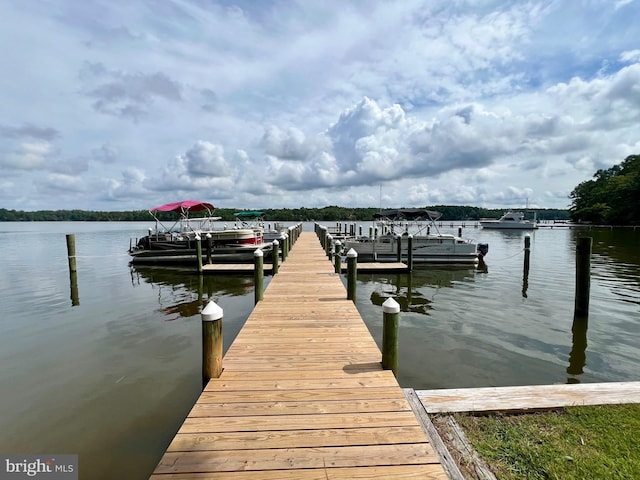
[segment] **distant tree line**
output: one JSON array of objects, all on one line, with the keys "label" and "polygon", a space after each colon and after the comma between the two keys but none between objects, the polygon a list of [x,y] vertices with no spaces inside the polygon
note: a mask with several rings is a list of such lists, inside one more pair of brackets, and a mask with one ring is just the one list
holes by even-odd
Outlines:
[{"label": "distant tree line", "polygon": [[621,163],[606,170],[600,169],[594,174],[593,179],[580,183],[571,193],[572,204],[570,208],[571,220],[578,222],[588,222],[600,224],[621,225],[640,224],[640,155],[631,155],[624,159]]},{"label": "distant tree line", "polygon": [[[116,211],[52,210],[43,210],[30,212],[4,209],[0,207],[0,221],[148,221],[152,218],[147,210],[129,211]],[[266,220],[277,221],[371,221],[374,213],[378,212],[379,208],[351,208],[336,206],[328,206],[321,208],[267,209],[261,210]],[[455,206],[438,205],[423,207],[442,213],[441,221],[473,221],[482,218],[497,218],[503,214],[505,210],[493,209],[487,209],[469,206]],[[538,220],[569,220],[569,211],[560,209],[530,209],[529,212],[535,212]],[[219,208],[215,210],[215,215],[220,216],[222,221],[230,222],[235,221],[234,213],[244,210],[238,209]],[[175,218],[175,213],[167,212],[158,212],[158,219],[168,221]],[[202,213],[195,213],[193,217],[203,216]]]}]

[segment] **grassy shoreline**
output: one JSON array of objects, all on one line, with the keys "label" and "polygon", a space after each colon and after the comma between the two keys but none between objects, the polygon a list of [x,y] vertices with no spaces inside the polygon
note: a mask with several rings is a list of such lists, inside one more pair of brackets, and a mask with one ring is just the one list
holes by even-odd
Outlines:
[{"label": "grassy shoreline", "polygon": [[[556,410],[514,414],[504,414],[496,413],[488,415],[452,414],[457,423],[461,426],[469,441],[498,479],[560,479],[564,480],[605,479],[636,479],[640,477],[640,404],[568,407]],[[460,465],[464,478],[475,479],[480,478],[470,466]],[[436,418],[434,422],[436,426],[444,424]]]}]

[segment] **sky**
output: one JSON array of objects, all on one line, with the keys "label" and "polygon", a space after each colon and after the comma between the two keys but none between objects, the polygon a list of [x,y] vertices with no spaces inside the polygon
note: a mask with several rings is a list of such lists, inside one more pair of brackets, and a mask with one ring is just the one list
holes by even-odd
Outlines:
[{"label": "sky", "polygon": [[221,208],[316,208],[330,205],[385,208],[442,205],[469,205],[490,208],[568,208],[571,191],[582,181],[640,151],[640,0],[493,1],[489,0],[294,0],[7,0],[0,3],[0,208],[21,210],[72,209],[109,211],[142,210],[185,199],[205,200]]}]

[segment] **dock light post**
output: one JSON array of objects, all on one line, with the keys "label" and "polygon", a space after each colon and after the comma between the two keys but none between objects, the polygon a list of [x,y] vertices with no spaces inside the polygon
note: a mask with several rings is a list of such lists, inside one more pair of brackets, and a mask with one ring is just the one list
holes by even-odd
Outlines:
[{"label": "dock light post", "polygon": [[210,301],[201,312],[203,352],[202,360],[203,391],[207,383],[212,378],[218,378],[222,372],[222,363],[223,341],[222,327],[223,309],[214,302]]},{"label": "dock light post", "polygon": [[352,247],[347,253],[347,299],[352,300],[355,304],[356,300],[356,293],[357,271],[357,260],[358,254]]},{"label": "dock light post", "polygon": [[335,273],[340,274],[341,272],[341,249],[342,245],[340,241],[339,240],[335,242],[334,259],[334,269]]},{"label": "dock light post", "polygon": [[273,275],[277,274],[279,269],[279,244],[278,240],[274,240],[272,243],[273,247],[272,254],[272,269]]},{"label": "dock light post", "polygon": [[383,369],[392,371],[397,378],[398,362],[399,317],[400,305],[393,298],[389,297],[383,304],[383,325],[382,348],[382,365]]},{"label": "dock light post", "polygon": [[257,249],[254,253],[254,268],[255,300],[255,304],[262,300],[263,300],[264,272],[263,266],[264,262],[263,256],[264,256],[262,249]]},{"label": "dock light post", "polygon": [[202,274],[203,270],[202,259],[202,252],[201,237],[198,235],[195,236],[196,248],[197,258],[197,262],[198,274]]}]

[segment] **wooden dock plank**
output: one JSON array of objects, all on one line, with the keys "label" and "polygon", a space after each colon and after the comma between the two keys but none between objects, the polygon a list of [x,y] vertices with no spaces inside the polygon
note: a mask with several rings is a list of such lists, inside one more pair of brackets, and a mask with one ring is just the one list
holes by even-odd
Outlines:
[{"label": "wooden dock plank", "polygon": [[263,300],[258,303],[223,359],[223,371],[220,378],[210,380],[165,453],[151,479],[289,479],[427,478],[445,479],[446,475],[392,372],[381,369],[381,352],[351,300],[346,300],[346,289],[312,233],[303,233],[276,275],[269,282]]},{"label": "wooden dock plank", "polygon": [[611,382],[607,383],[544,385],[504,387],[469,388],[457,389],[429,390],[420,390],[415,391],[428,413],[453,412],[512,411],[553,408],[578,405],[600,405],[609,404],[640,403],[640,382]]},{"label": "wooden dock plank", "polygon": [[167,452],[159,464],[155,473],[192,473],[214,471],[275,470],[290,468],[326,468],[371,466],[373,459],[375,466],[438,464],[437,458],[428,443],[406,444],[408,443],[396,444],[332,447],[273,449],[210,451],[178,452]]},{"label": "wooden dock plank", "polygon": [[426,480],[446,480],[447,476],[439,465],[429,465],[395,466],[382,466],[347,468],[290,469],[286,470],[221,472],[167,474],[163,475],[152,475],[151,480],[270,480],[378,480],[382,479],[405,480],[421,479]]},{"label": "wooden dock plank", "polygon": [[267,444],[272,448],[309,448],[365,444],[370,444],[372,435],[376,438],[379,444],[420,443],[424,441],[424,436],[420,427],[412,426],[392,427],[342,428],[316,430],[293,430],[281,431],[277,430],[260,432],[235,432],[184,434],[177,434],[167,450],[173,452],[187,451],[230,450],[251,450],[262,448]]}]

